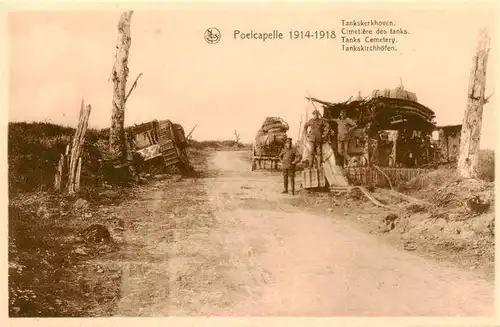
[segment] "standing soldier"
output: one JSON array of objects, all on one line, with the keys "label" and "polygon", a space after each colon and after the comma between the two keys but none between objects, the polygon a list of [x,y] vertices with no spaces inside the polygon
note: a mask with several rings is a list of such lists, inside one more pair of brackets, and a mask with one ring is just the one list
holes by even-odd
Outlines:
[{"label": "standing soldier", "polygon": [[348,152],[348,145],[351,137],[350,132],[356,127],[356,123],[351,119],[347,117],[345,110],[341,110],[339,119],[333,119],[337,124],[338,128],[337,133],[337,143],[338,147],[337,151],[341,154],[344,160],[344,165],[349,161]]},{"label": "standing soldier", "polygon": [[309,158],[309,167],[312,168],[315,161],[318,169],[320,168],[322,159],[322,144],[328,141],[328,137],[330,134],[330,127],[328,122],[324,119],[319,117],[319,111],[314,109],[313,114],[313,118],[306,122],[304,126],[304,134],[307,133],[307,129],[310,127],[311,129],[309,137],[309,141],[312,143],[312,147]]},{"label": "standing soldier", "polygon": [[279,159],[282,164],[282,168],[284,181],[284,191],[281,193],[288,193],[288,182],[290,178],[291,189],[293,196],[295,193],[295,172],[296,164],[300,162],[302,158],[301,154],[292,146],[292,138],[287,138],[286,142],[284,147],[279,155]]}]

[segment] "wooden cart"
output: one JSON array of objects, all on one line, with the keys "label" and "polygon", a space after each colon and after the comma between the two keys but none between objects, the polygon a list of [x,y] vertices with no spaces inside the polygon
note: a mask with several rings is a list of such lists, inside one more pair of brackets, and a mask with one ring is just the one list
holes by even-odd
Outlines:
[{"label": "wooden cart", "polygon": [[259,169],[267,169],[267,164],[269,164],[271,170],[279,170],[279,158],[278,158],[281,148],[277,147],[267,147],[263,154],[257,154],[255,142],[254,144],[253,142],[252,149],[251,159],[252,163],[252,171]]}]

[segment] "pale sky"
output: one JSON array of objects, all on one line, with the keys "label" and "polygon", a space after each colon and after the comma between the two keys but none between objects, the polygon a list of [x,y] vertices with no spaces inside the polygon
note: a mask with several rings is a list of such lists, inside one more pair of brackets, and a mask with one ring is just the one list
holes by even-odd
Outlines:
[{"label": "pale sky", "polygon": [[[359,4],[341,8],[334,5],[283,5],[245,6],[232,4],[213,7],[176,6],[175,10],[154,12],[136,11],[132,18],[128,88],[140,71],[144,74],[129,99],[126,112],[126,125],[157,119],[168,119],[182,124],[187,133],[196,123],[200,124],[192,136],[196,139],[232,139],[235,128],[240,133],[242,141],[251,142],[266,116],[280,116],[291,125],[290,136],[296,138],[301,117],[306,111],[308,92],[314,97],[328,101],[344,101],[360,92],[365,97],[376,88],[393,88],[399,85],[401,78],[406,89],[416,93],[420,102],[436,112],[438,125],[461,124],[466,106],[468,83],[479,30],[487,26],[492,37],[487,76],[487,96],[495,89],[497,58],[494,29],[496,9],[492,6],[432,7],[395,5],[390,10],[362,11]],[[10,92],[9,121],[46,121],[76,127],[81,98],[93,106],[89,126],[99,128],[110,126],[112,82],[108,81],[114,60],[119,12],[16,12],[9,15],[10,41]],[[398,52],[341,52],[341,19],[376,19],[391,20],[412,34],[398,38]],[[264,43],[259,40],[233,40],[232,35],[235,29],[261,31],[279,30],[287,36],[289,30],[303,30],[336,29],[336,40],[277,40]],[[496,93],[484,110],[482,147],[494,148],[495,120],[493,109],[498,102]],[[206,44],[203,32],[209,27],[216,27],[222,32],[222,39],[217,45]]]}]

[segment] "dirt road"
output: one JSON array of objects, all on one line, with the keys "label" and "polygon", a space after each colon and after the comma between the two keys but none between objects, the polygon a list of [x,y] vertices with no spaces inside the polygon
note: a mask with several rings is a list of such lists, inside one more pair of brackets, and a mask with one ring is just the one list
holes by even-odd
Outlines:
[{"label": "dirt road", "polygon": [[115,313],[119,316],[172,316],[195,315],[252,316],[378,316],[493,315],[493,285],[468,272],[426,260],[414,254],[393,248],[336,217],[336,211],[323,215],[292,205],[291,196],[280,194],[282,185],[279,173],[251,172],[249,163],[239,152],[214,152],[210,160],[211,177],[194,180],[186,180],[173,184],[167,180],[145,187],[135,201],[122,206],[118,213],[126,223],[122,242],[126,245],[120,258],[100,259],[102,265],[120,265],[122,269],[122,295]]}]

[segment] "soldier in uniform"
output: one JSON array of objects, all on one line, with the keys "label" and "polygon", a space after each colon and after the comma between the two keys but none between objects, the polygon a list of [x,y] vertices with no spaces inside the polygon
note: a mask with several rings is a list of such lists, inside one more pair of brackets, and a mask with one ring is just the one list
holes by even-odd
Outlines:
[{"label": "soldier in uniform", "polygon": [[345,110],[341,110],[339,119],[333,119],[337,124],[338,128],[337,135],[337,151],[341,154],[344,159],[344,166],[349,161],[348,150],[348,145],[351,138],[351,131],[356,127],[356,123],[351,119],[346,116]]},{"label": "soldier in uniform", "polygon": [[290,179],[290,181],[292,194],[295,194],[295,172],[296,164],[300,162],[302,158],[301,154],[297,151],[295,147],[292,146],[292,138],[287,138],[286,142],[284,147],[279,155],[279,159],[282,165],[282,169],[284,181],[284,191],[281,193],[288,193],[288,183]]},{"label": "soldier in uniform", "polygon": [[322,144],[327,141],[330,134],[330,126],[328,122],[324,119],[319,117],[319,111],[314,109],[313,114],[313,118],[306,122],[304,126],[304,134],[307,133],[307,129],[310,127],[311,129],[310,133],[309,138],[312,144],[312,149],[309,158],[309,167],[312,168],[315,161],[318,169],[321,165],[322,157]]}]

